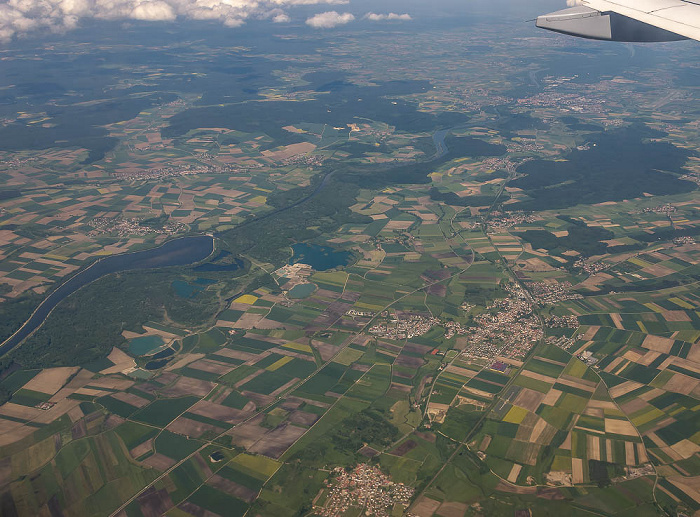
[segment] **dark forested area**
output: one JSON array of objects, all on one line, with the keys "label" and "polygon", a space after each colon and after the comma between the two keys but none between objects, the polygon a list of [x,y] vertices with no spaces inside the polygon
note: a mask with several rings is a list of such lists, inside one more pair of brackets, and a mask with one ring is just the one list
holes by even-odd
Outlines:
[{"label": "dark forested area", "polygon": [[567,236],[559,237],[546,230],[528,230],[520,234],[521,238],[532,245],[533,249],[545,249],[553,253],[575,250],[585,256],[591,256],[606,253],[609,244],[601,241],[613,239],[615,234],[609,230],[598,227],[591,227],[580,221],[564,216],[558,217],[570,224],[557,229],[569,231]]},{"label": "dark forested area", "polygon": [[523,189],[530,198],[511,206],[515,209],[528,210],[545,210],[570,207],[579,204],[590,204],[636,198],[649,194],[658,195],[676,194],[693,191],[697,186],[693,182],[679,179],[676,175],[682,173],[682,168],[694,152],[663,142],[649,141],[649,138],[664,136],[642,125],[634,125],[628,128],[598,134],[586,149],[571,151],[565,159],[558,161],[536,160],[525,163],[518,168],[518,172],[526,175],[511,182],[510,186]]},{"label": "dark forested area", "polygon": [[176,296],[171,287],[172,281],[180,276],[174,271],[153,271],[149,270],[114,274],[101,279],[73,294],[57,306],[41,327],[21,345],[12,352],[10,356],[26,367],[84,365],[108,355],[112,348],[126,343],[121,333],[124,329],[137,331],[149,320],[162,319],[165,314],[175,322],[183,326],[198,326],[211,320],[219,309],[219,302],[214,293],[204,291],[194,298],[187,299]]}]

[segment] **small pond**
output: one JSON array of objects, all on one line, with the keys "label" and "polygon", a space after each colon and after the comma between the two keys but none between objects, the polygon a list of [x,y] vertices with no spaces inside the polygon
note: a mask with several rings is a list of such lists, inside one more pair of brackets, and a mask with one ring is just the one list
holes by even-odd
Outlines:
[{"label": "small pond", "polygon": [[217,462],[221,461],[225,459],[225,455],[220,451],[216,451],[209,455],[212,462]]},{"label": "small pond", "polygon": [[169,347],[151,356],[151,360],[144,366],[145,369],[151,371],[159,369],[166,365],[169,361],[171,357],[175,354],[175,350],[171,347]]},{"label": "small pond", "polygon": [[180,280],[174,280],[171,285],[173,289],[178,296],[182,298],[192,298],[204,289],[202,287],[197,285],[193,285],[187,282]]},{"label": "small pond", "polygon": [[145,369],[150,371],[157,370],[163,367],[168,363],[169,359],[165,358],[166,359],[153,360],[148,362],[144,367]]}]

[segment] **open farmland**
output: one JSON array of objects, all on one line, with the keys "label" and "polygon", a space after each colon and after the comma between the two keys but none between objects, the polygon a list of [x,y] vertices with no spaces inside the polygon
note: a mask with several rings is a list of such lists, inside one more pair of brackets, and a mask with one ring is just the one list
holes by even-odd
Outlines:
[{"label": "open farmland", "polygon": [[[0,358],[0,514],[19,517],[39,515],[259,517],[390,515],[395,517],[685,515],[700,511],[700,340],[698,155],[697,56],[662,47],[579,47],[534,35],[515,12],[486,25],[476,11],[468,25],[432,26],[405,32],[399,20],[358,19],[341,33],[283,24],[257,38],[253,24],[222,33],[206,28],[167,36],[147,33],[145,21],[118,28],[134,40],[126,45],[108,31],[94,48],[67,34],[45,44],[24,42],[0,51],[0,144],[0,336],[9,337],[58,286],[103,257],[155,248],[178,237],[210,235],[216,248],[200,262],[120,271],[97,279],[64,299],[21,345]],[[29,61],[46,75],[23,80]]]}]

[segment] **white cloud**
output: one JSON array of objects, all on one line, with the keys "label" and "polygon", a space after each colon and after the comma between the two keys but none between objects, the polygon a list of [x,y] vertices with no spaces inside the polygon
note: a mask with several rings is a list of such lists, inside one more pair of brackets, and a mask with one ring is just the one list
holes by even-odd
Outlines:
[{"label": "white cloud", "polygon": [[364,18],[370,21],[411,21],[412,17],[407,13],[401,14],[392,13],[384,14],[379,14],[370,12],[366,14]]},{"label": "white cloud", "polygon": [[571,7],[579,5],[582,5],[582,0],[567,0],[567,5]]},{"label": "white cloud", "polygon": [[154,1],[152,2],[144,2],[136,6],[131,12],[129,17],[137,20],[156,21],[171,21],[176,19],[176,14],[172,7],[168,4],[162,1]]},{"label": "white cloud", "polygon": [[[284,23],[290,21],[290,17],[283,9],[298,6],[347,4],[350,0],[0,0],[0,41],[6,41],[33,31],[63,32],[77,27],[81,20],[92,18],[111,20],[171,21],[178,19],[212,20],[217,21],[229,27],[238,27],[250,19],[268,19],[275,23]],[[348,14],[339,17],[353,16]]]},{"label": "white cloud", "polygon": [[326,29],[349,23],[355,20],[355,16],[350,13],[345,13],[341,14],[335,11],[330,11],[328,12],[320,13],[306,20],[306,24],[314,28],[319,28]]}]

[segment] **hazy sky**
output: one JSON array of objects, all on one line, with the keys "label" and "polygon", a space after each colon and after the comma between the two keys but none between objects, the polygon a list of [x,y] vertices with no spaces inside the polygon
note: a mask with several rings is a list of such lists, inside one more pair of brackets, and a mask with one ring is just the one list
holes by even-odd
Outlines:
[{"label": "hazy sky", "polygon": [[8,41],[21,37],[29,37],[49,31],[59,33],[87,25],[93,20],[138,20],[162,25],[175,21],[183,22],[189,20],[209,21],[232,29],[253,23],[286,24],[304,24],[313,29],[330,30],[359,23],[372,24],[403,24],[441,18],[462,17],[489,12],[509,17],[533,17],[537,14],[562,7],[566,0],[296,0],[0,0],[0,41]]}]

